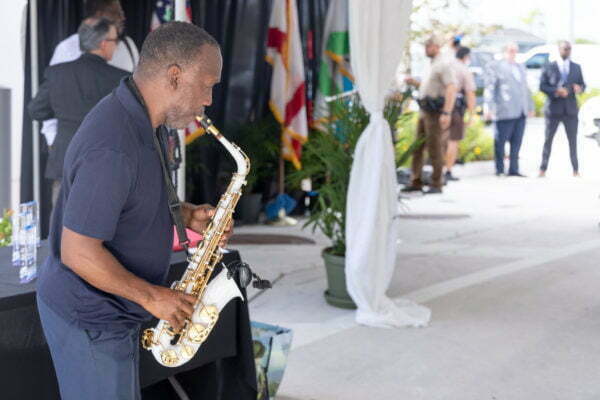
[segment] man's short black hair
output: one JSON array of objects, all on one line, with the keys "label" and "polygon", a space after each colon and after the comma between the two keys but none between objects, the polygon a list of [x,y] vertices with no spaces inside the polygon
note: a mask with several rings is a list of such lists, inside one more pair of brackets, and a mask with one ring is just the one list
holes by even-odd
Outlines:
[{"label": "man's short black hair", "polygon": [[119,0],[86,0],[85,5],[85,18],[93,17],[98,15],[99,13],[103,13]]},{"label": "man's short black hair", "polygon": [[471,53],[470,48],[463,46],[462,46],[458,48],[456,52],[456,58],[461,60],[465,60],[463,59]]},{"label": "man's short black hair", "polygon": [[194,61],[200,52],[203,45],[211,45],[219,48],[218,42],[208,33],[203,29],[191,23],[177,21],[163,24],[158,28],[150,33],[145,40],[142,46],[138,65],[136,72],[141,74],[145,74],[152,71],[161,66],[167,67],[174,64],[181,66],[185,66]]}]

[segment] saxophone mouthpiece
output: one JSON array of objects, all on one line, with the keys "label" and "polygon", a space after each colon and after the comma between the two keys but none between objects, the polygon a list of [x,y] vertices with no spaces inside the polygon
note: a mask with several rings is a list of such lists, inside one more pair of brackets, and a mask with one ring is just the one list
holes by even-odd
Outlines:
[{"label": "saxophone mouthpiece", "polygon": [[218,137],[220,136],[220,132],[216,129],[211,120],[205,115],[201,116],[196,116],[196,119],[200,125],[201,125],[205,132],[206,133],[210,133],[215,136]]},{"label": "saxophone mouthpiece", "polygon": [[201,116],[196,116],[196,119],[201,126],[206,130],[208,130],[208,127],[212,125],[212,121],[205,115]]}]

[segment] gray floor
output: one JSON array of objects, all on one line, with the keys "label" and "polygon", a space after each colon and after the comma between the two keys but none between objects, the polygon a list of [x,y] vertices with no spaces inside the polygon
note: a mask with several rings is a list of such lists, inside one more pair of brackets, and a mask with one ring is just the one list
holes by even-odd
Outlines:
[{"label": "gray floor", "polygon": [[314,238],[316,245],[280,245],[236,246],[257,271],[272,279],[279,278],[274,288],[261,294],[250,303],[252,319],[289,327],[294,330],[294,345],[278,398],[283,400],[442,399],[447,400],[516,399],[600,399],[600,268],[599,195],[600,147],[588,139],[580,139],[581,179],[571,177],[566,140],[561,129],[557,135],[547,179],[535,179],[543,137],[543,120],[533,120],[528,126],[521,159],[523,172],[533,177],[527,179],[494,177],[490,162],[455,169],[462,180],[447,187],[443,195],[412,198],[405,201],[406,211],[401,220],[396,270],[388,292],[391,297],[409,297],[433,309],[430,327],[419,329],[376,329],[355,325],[352,312],[332,308],[325,303],[322,294],[326,284],[320,253],[328,240],[297,227],[283,228],[260,226],[242,227],[236,232],[295,234]]}]

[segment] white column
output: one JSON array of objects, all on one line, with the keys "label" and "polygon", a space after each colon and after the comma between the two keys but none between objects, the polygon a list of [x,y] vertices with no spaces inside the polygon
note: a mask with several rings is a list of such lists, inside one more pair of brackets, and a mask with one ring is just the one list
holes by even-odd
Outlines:
[{"label": "white column", "polygon": [[[186,173],[185,175],[186,163],[186,155],[185,134],[184,130],[178,130],[179,139],[181,147],[181,163],[178,172],[177,180],[178,182],[178,195],[181,201],[185,201],[185,181]],[[175,0],[175,21],[185,21],[189,22],[187,17],[186,8],[186,0]]]},{"label": "white column", "polygon": [[[30,0],[30,34],[31,66],[31,97],[33,98],[37,93],[39,84],[38,75],[38,44],[37,40],[38,36],[37,15],[37,0]],[[40,162],[39,157],[39,124],[37,121],[33,121],[32,126],[32,137],[33,183],[33,189],[34,199],[38,205],[39,208],[40,205],[40,173],[39,166]]]},{"label": "white column", "polygon": [[[0,37],[0,46],[3,58],[12,62],[0,62],[0,85],[10,89],[11,97],[11,110],[9,116],[11,131],[3,133],[10,135],[10,158],[10,206],[13,210],[18,206],[20,199],[21,163],[23,105],[24,61],[25,35],[27,8],[27,0],[14,0],[12,1],[0,1],[0,24],[3,33]],[[0,191],[9,190],[9,187],[0,187]]]}]

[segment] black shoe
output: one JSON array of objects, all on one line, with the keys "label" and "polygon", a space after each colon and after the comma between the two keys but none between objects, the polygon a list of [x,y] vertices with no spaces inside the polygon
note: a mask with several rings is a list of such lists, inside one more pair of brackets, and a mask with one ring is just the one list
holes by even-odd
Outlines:
[{"label": "black shoe", "polygon": [[442,189],[433,187],[431,187],[426,191],[425,190],[424,194],[440,194],[442,193]]},{"label": "black shoe", "polygon": [[451,171],[446,171],[445,173],[445,177],[446,181],[458,181],[461,180],[457,177],[453,176]]},{"label": "black shoe", "polygon": [[401,189],[401,192],[407,193],[414,192],[422,192],[422,188],[420,187],[415,186],[411,185],[408,185]]},{"label": "black shoe", "polygon": [[495,175],[496,177],[500,177],[504,176],[504,173],[498,172],[496,172]]},{"label": "black shoe", "polygon": [[526,178],[527,176],[520,173],[509,173],[508,176],[515,177],[519,177]]}]

